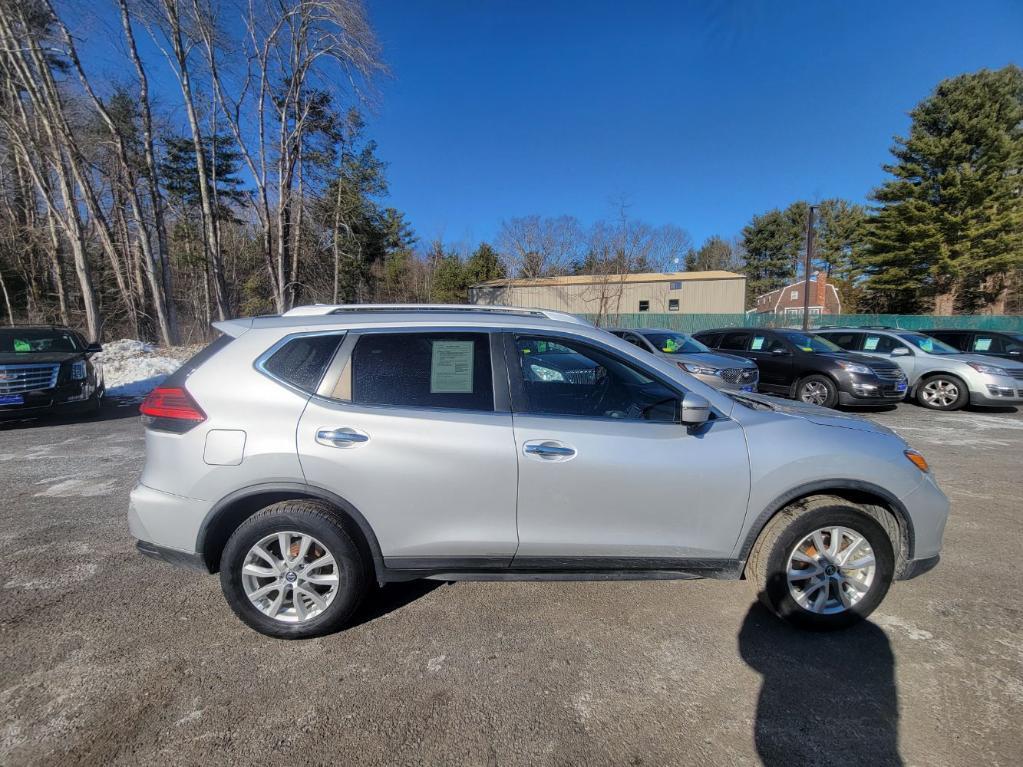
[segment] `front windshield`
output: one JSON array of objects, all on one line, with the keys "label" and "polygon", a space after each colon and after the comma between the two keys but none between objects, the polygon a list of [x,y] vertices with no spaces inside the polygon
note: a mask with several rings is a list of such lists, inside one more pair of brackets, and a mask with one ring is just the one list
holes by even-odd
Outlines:
[{"label": "front windshield", "polygon": [[711,351],[708,347],[688,335],[680,333],[668,333],[646,332],[641,335],[660,351],[667,354],[703,353]]},{"label": "front windshield", "polygon": [[911,333],[899,334],[899,337],[925,352],[938,355],[951,354],[959,354],[963,352],[933,337],[921,334]]},{"label": "front windshield", "polygon": [[74,335],[66,331],[45,329],[27,329],[5,328],[0,330],[0,352],[5,354],[14,353],[19,354],[75,352],[80,350],[80,346]]},{"label": "front windshield", "polygon": [[788,341],[804,352],[811,353],[822,353],[843,352],[842,348],[820,336],[816,335],[790,331],[781,333]]}]

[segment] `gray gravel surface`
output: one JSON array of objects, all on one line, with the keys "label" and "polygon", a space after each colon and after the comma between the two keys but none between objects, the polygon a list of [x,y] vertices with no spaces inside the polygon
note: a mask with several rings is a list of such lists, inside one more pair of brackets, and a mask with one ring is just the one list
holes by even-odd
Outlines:
[{"label": "gray gravel surface", "polygon": [[870,623],[844,633],[817,636],[788,629],[756,607],[747,583],[700,582],[407,584],[380,591],[349,631],[307,642],[282,642],[259,636],[237,621],[220,596],[218,580],[137,556],[124,524],[127,495],[142,466],[142,430],[132,408],[109,404],[95,420],[0,426],[0,764],[298,764],[663,765],[821,764],[1018,765],[1023,761],[1023,571],[1018,565],[1021,545],[1023,413],[930,413],[912,405],[868,416],[895,428],[927,455],[954,506],[940,568],[918,580],[897,584]]}]

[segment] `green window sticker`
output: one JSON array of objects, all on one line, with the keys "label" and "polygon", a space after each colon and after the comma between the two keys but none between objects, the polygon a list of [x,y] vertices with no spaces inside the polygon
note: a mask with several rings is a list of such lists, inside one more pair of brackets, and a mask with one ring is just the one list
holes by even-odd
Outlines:
[{"label": "green window sticker", "polygon": [[433,342],[432,351],[430,389],[430,394],[473,393],[474,341],[444,341],[438,340]]},{"label": "green window sticker", "polygon": [[759,336],[755,336],[752,341],[751,350],[761,350],[763,347],[765,341],[765,337]]},{"label": "green window sticker", "polygon": [[982,338],[978,337],[975,341],[974,348],[975,351],[989,351],[991,347],[992,342],[992,338]]},{"label": "green window sticker", "polygon": [[881,337],[875,336],[869,336],[865,339],[864,346],[864,351],[872,351],[877,349]]},{"label": "green window sticker", "polygon": [[13,343],[15,353],[16,352],[31,352],[31,347],[30,343],[24,340],[20,339],[15,339]]}]

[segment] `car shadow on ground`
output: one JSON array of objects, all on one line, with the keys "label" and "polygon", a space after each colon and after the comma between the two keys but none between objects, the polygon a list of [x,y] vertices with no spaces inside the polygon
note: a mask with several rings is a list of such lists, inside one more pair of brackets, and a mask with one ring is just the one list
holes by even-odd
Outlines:
[{"label": "car shadow on ground", "polygon": [[869,620],[843,631],[817,634],[788,626],[757,602],[750,607],[738,636],[738,648],[743,660],[763,677],[757,704],[754,735],[757,752],[766,767],[808,764],[847,765],[903,765],[898,749],[898,698],[894,673],[894,656],[885,633]]},{"label": "car shadow on ground", "polygon": [[419,580],[389,583],[370,592],[346,628],[350,629],[375,620],[396,611],[421,598],[445,583],[441,581]]},{"label": "car shadow on ground", "polygon": [[104,398],[99,409],[93,412],[45,414],[28,418],[18,418],[8,415],[0,420],[0,431],[11,431],[21,429],[68,425],[79,423],[109,421],[139,416],[139,399],[135,398],[126,399],[110,398]]}]

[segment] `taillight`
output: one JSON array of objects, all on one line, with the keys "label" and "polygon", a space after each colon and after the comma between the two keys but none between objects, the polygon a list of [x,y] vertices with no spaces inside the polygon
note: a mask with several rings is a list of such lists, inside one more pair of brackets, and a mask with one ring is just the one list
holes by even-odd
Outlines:
[{"label": "taillight", "polygon": [[172,421],[187,422],[188,426],[193,426],[206,420],[206,415],[185,388],[175,387],[161,387],[156,388],[149,393],[140,405],[141,415],[156,419],[168,419]]}]

